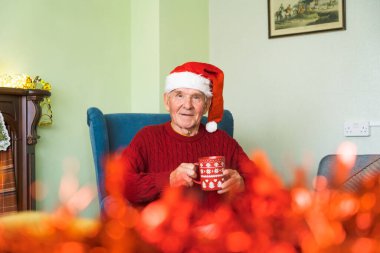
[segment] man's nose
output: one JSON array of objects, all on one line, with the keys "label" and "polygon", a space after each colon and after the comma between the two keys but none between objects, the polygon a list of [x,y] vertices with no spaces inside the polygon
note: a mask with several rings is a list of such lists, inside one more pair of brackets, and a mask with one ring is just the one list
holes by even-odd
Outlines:
[{"label": "man's nose", "polygon": [[184,102],[185,109],[186,108],[192,108],[193,106],[192,100],[191,96],[186,96]]}]

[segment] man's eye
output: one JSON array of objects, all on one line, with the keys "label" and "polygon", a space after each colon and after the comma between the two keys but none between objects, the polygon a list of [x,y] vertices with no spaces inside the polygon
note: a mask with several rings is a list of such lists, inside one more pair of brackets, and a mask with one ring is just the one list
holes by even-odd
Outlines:
[{"label": "man's eye", "polygon": [[176,95],[177,98],[182,98],[184,96],[182,94],[178,93]]}]

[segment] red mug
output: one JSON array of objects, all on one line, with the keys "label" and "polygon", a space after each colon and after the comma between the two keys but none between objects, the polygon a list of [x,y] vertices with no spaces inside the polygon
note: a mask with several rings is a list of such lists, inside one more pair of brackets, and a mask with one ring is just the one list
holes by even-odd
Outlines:
[{"label": "red mug", "polygon": [[205,157],[198,158],[198,163],[195,163],[198,168],[197,172],[198,172],[200,181],[193,180],[195,183],[200,184],[203,191],[209,191],[220,190],[221,186],[224,181],[223,171],[225,167],[225,156],[209,156]]}]

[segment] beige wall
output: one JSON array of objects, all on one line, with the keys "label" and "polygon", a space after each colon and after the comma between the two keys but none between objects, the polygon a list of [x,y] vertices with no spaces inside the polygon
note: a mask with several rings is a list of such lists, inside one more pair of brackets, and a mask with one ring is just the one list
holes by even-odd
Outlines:
[{"label": "beige wall", "polygon": [[160,50],[160,74],[161,78],[160,103],[160,111],[165,111],[163,104],[163,92],[165,78],[174,67],[188,61],[196,61],[207,62],[209,59],[209,20],[208,1],[202,0],[194,0],[190,1],[186,0],[161,0],[160,3]]},{"label": "beige wall", "polygon": [[[129,1],[123,0],[104,1],[100,0],[87,1],[67,0],[0,0],[0,73],[26,73],[30,75],[38,75],[50,82],[53,88],[52,92],[53,126],[38,129],[38,133],[41,137],[36,148],[36,179],[43,184],[45,191],[39,192],[39,196],[45,196],[38,204],[38,209],[47,210],[52,210],[59,205],[59,196],[58,191],[63,171],[64,164],[68,164],[72,168],[77,168],[77,175],[81,186],[88,184],[94,185],[95,177],[86,121],[86,109],[91,106],[97,106],[106,112],[117,111],[128,111],[130,107],[130,48]],[[96,215],[98,206],[95,200],[84,215]]]},{"label": "beige wall", "polygon": [[343,137],[343,121],[357,119],[380,120],[380,104],[379,100],[380,88],[380,14],[380,1],[376,0],[359,1],[347,0],[347,30],[273,39],[268,39],[267,10],[267,1],[238,0],[234,1],[222,0],[210,0],[210,60],[225,70],[225,106],[232,111],[236,121],[236,136],[247,152],[260,148],[265,149],[278,171],[287,178],[296,165],[304,165],[310,169],[310,177],[316,175],[317,165],[322,156],[334,152],[342,141],[351,141],[357,144],[359,153],[380,153],[380,128],[373,128],[370,137]]},{"label": "beige wall", "polygon": [[187,61],[203,61],[207,62],[209,58],[209,20],[208,1],[202,0],[194,0],[190,1],[184,0],[131,0],[131,54],[132,58],[131,87],[131,103],[133,112],[165,112],[162,100],[165,77],[174,67]]},{"label": "beige wall", "polygon": [[131,80],[131,111],[136,112],[159,112],[160,100],[159,94],[160,88],[160,78],[159,74],[160,64],[160,54],[159,50],[160,30],[159,32],[160,18],[159,12],[160,6],[160,1],[152,0],[131,0],[131,37]]}]

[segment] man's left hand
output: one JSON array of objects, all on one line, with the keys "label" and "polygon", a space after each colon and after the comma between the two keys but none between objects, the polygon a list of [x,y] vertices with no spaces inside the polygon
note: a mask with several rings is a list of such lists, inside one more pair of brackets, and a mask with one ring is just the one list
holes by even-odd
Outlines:
[{"label": "man's left hand", "polygon": [[218,194],[222,194],[228,192],[240,192],[244,191],[245,187],[244,180],[237,170],[229,169],[224,169],[223,174],[226,179],[226,180],[221,186],[222,189],[218,190],[217,192]]}]

